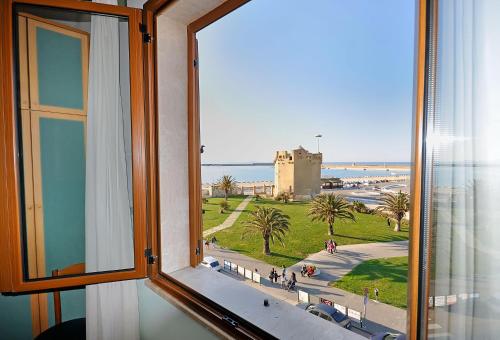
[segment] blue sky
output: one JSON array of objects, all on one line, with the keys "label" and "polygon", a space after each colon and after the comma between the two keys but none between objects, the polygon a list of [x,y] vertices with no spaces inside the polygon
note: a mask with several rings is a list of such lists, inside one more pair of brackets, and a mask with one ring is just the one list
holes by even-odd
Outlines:
[{"label": "blue sky", "polygon": [[202,163],[223,162],[272,161],[275,151],[296,148],[299,144],[312,151],[317,149],[315,134],[323,134],[319,147],[325,161],[408,161],[410,157],[414,43],[414,0],[318,0],[307,2],[296,0],[253,0],[247,4],[198,33],[200,66],[201,140],[206,147]]}]

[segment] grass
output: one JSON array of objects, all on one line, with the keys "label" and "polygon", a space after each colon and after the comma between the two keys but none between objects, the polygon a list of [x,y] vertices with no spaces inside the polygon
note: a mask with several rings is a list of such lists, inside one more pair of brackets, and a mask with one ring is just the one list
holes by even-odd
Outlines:
[{"label": "grass", "polygon": [[[215,233],[219,244],[222,246],[276,266],[289,266],[324,248],[324,241],[331,238],[328,234],[328,226],[321,222],[312,222],[307,215],[310,203],[302,202],[291,202],[287,204],[269,199],[262,199],[258,201],[251,201],[232,227]],[[392,227],[388,227],[385,218],[375,215],[355,213],[356,222],[348,221],[336,221],[334,225],[335,234],[333,238],[339,245],[408,240],[408,226],[403,224],[401,232],[394,232]],[[250,218],[250,212],[258,206],[266,206],[278,208],[290,217],[290,231],[285,238],[285,248],[277,243],[271,246],[271,256],[263,255],[263,240],[261,236],[257,235],[241,239],[244,228],[244,222]]]},{"label": "grass", "polygon": [[407,286],[408,264],[408,257],[397,257],[393,258],[388,258],[365,261],[357,266],[348,274],[336,282],[331,282],[330,285],[359,295],[363,295],[363,290],[366,286],[369,291],[369,295],[371,299],[375,299],[374,289],[378,287],[379,293],[379,301],[401,308],[406,308],[407,304]]},{"label": "grass", "polygon": [[225,221],[225,220],[238,206],[242,202],[246,196],[242,195],[228,197],[229,209],[222,214],[219,212],[220,208],[219,204],[225,199],[223,198],[208,198],[208,203],[203,203],[202,208],[205,212],[203,215],[203,230],[205,230],[217,226]]}]

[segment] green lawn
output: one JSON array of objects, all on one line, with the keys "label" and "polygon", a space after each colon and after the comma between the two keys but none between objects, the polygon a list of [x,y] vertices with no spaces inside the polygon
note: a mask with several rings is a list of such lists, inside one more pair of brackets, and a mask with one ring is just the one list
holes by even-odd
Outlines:
[{"label": "green lawn", "polygon": [[369,290],[370,298],[375,299],[374,289],[378,287],[379,293],[379,301],[401,308],[406,308],[407,304],[407,286],[408,264],[408,257],[396,257],[394,258],[388,258],[365,261],[357,266],[348,274],[338,281],[329,283],[330,285],[359,295],[363,295],[363,290],[366,286]]},{"label": "green lawn", "polygon": [[[291,202],[287,204],[268,199],[262,199],[257,202],[252,201],[231,228],[217,232],[216,236],[220,245],[277,266],[289,266],[324,248],[324,241],[329,238],[327,224],[319,222],[312,222],[307,215],[310,203],[300,202]],[[408,226],[403,224],[401,232],[394,232],[391,227],[387,227],[386,219],[380,216],[355,213],[356,222],[348,221],[337,221],[334,226],[335,232],[333,239],[340,245],[363,243],[408,240]],[[285,239],[285,248],[279,244],[271,245],[272,256],[263,255],[263,238],[257,235],[242,240],[241,235],[244,229],[243,222],[249,219],[250,211],[256,208],[256,206],[270,206],[280,209],[290,216],[290,230]]]},{"label": "green lawn", "polygon": [[229,209],[222,214],[219,212],[220,208],[219,204],[225,199],[223,198],[208,198],[208,203],[203,203],[202,207],[205,212],[203,215],[203,230],[205,230],[217,226],[223,222],[239,204],[243,201],[246,196],[240,195],[228,197]]}]

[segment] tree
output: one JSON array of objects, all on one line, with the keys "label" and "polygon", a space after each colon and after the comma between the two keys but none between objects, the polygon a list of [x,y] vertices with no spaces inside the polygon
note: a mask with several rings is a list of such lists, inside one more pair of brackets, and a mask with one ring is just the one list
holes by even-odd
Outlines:
[{"label": "tree", "polygon": [[276,239],[284,247],[284,236],[289,230],[290,223],[289,220],[289,216],[284,214],[281,210],[275,208],[265,207],[259,207],[254,211],[250,213],[252,218],[244,223],[245,228],[242,235],[242,239],[249,235],[261,234],[264,241],[263,253],[266,255],[271,255],[270,246],[270,242],[274,245]]},{"label": "tree", "polygon": [[376,211],[380,213],[387,213],[396,220],[396,225],[393,231],[399,232],[401,229],[401,221],[405,215],[409,211],[410,205],[409,198],[409,194],[400,191],[396,194],[392,193],[384,193],[381,198],[382,204],[376,208]]},{"label": "tree", "polygon": [[235,180],[232,176],[228,175],[225,175],[220,178],[216,184],[216,186],[220,189],[224,191],[225,195],[225,199],[227,202],[228,194],[234,189],[236,185],[236,181]]},{"label": "tree", "polygon": [[308,214],[311,218],[312,221],[316,221],[327,222],[329,227],[329,235],[333,235],[334,231],[333,226],[336,219],[344,220],[345,219],[355,221],[355,218],[353,214],[350,210],[350,205],[342,196],[331,193],[329,194],[322,194],[315,197],[312,202]]}]

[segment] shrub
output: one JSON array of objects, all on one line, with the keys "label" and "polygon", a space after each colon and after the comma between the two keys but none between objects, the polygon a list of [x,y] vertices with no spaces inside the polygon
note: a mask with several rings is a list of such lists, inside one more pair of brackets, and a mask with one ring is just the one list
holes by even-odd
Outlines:
[{"label": "shrub", "polygon": [[280,192],[275,198],[276,201],[281,201],[286,204],[287,203],[290,201],[290,193],[286,192]]},{"label": "shrub", "polygon": [[221,214],[225,212],[225,210],[228,210],[229,209],[229,205],[227,201],[224,200],[219,203],[220,209],[219,211]]}]

